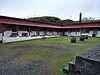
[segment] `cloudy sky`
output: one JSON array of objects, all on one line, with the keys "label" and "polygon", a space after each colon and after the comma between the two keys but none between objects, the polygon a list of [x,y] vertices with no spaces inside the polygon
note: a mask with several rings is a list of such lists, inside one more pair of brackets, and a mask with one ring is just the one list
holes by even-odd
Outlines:
[{"label": "cloudy sky", "polygon": [[95,19],[100,19],[100,0],[0,0],[0,15],[13,17],[22,18],[34,17],[43,16],[56,16],[62,19],[69,19],[78,20],[79,16],[79,13],[82,12],[84,18],[85,17],[95,17]]}]

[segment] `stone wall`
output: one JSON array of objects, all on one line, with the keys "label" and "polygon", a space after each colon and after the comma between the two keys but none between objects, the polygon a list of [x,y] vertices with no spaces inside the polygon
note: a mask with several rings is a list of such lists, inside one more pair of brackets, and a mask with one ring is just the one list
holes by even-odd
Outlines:
[{"label": "stone wall", "polygon": [[78,56],[77,56],[75,61],[69,63],[69,66],[64,68],[63,71],[69,75],[100,75],[100,45],[98,45],[89,50]]}]

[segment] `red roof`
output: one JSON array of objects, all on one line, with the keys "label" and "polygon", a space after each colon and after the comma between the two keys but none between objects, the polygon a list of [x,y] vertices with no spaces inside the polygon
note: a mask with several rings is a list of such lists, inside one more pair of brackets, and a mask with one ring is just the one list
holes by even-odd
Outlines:
[{"label": "red roof", "polygon": [[100,22],[96,23],[89,23],[75,24],[71,24],[67,25],[69,24],[62,26],[51,24],[42,23],[34,21],[30,21],[25,19],[14,18],[12,17],[0,16],[0,23],[8,24],[19,25],[32,26],[42,27],[55,28],[61,28],[65,29],[72,28],[89,28],[100,27]]},{"label": "red roof", "polygon": [[72,25],[74,24],[70,25],[63,26],[63,29],[74,28],[92,28],[96,27],[96,28],[100,27],[100,23],[89,23],[91,24],[87,23],[89,24],[78,24]]},{"label": "red roof", "polygon": [[19,25],[32,26],[42,27],[55,28],[63,28],[60,26],[52,24],[48,24],[36,22],[30,21],[28,20],[15,18],[7,17],[0,16],[0,23],[8,24]]}]

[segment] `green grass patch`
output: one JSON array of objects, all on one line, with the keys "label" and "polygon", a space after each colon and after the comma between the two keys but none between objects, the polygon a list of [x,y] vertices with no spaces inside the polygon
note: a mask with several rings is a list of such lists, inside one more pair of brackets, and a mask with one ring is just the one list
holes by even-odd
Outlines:
[{"label": "green grass patch", "polygon": [[16,57],[12,60],[9,62],[7,63],[11,64],[12,62],[13,66],[15,64],[14,68],[15,67],[17,66],[15,65],[25,65],[31,62],[32,61],[42,61],[45,63],[41,65],[43,69],[46,69],[43,71],[46,71],[48,75],[49,75],[49,74],[48,70],[54,74],[52,75],[66,75],[62,72],[62,68],[66,66],[70,61],[74,60],[76,56],[80,54],[98,44],[100,44],[100,38],[91,38],[91,37],[82,42],[79,39],[79,37],[77,37],[77,42],[75,43],[71,43],[70,40],[72,38],[65,36],[62,37],[50,38],[43,39],[45,40],[41,39],[28,41],[17,42],[11,43],[6,43],[4,44],[0,43],[0,61],[2,61],[8,58],[13,55],[16,55]]}]

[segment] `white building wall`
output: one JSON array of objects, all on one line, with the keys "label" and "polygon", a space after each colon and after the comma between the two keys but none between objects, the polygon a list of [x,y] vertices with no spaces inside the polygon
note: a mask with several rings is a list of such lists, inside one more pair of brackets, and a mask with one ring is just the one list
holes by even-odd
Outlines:
[{"label": "white building wall", "polygon": [[10,37],[11,34],[12,36],[12,31],[5,31],[4,33],[4,37]]},{"label": "white building wall", "polygon": [[75,36],[80,36],[81,34],[81,32],[75,32],[78,34]]},{"label": "white building wall", "polygon": [[68,36],[70,36],[70,34],[72,33],[68,32],[63,33]]},{"label": "white building wall", "polygon": [[27,31],[18,31],[18,35],[21,36],[22,36],[22,33],[27,33],[29,37],[29,32]]},{"label": "white building wall", "polygon": [[37,35],[37,31],[31,31],[30,34],[30,36],[36,36]]},{"label": "white building wall", "polygon": [[94,31],[89,31],[88,36],[92,36],[93,32]]},{"label": "white building wall", "polygon": [[52,35],[52,32],[49,32],[48,30],[47,35],[51,36],[49,35]]},{"label": "white building wall", "polygon": [[97,33],[96,37],[100,37],[100,31],[97,31]]},{"label": "white building wall", "polygon": [[2,33],[0,33],[0,42],[2,39]]},{"label": "white building wall", "polygon": [[70,34],[71,36],[75,36],[76,34],[76,32],[71,32]]},{"label": "white building wall", "polygon": [[62,32],[59,32],[59,35],[62,35]]},{"label": "white building wall", "polygon": [[[3,37],[3,42],[2,40],[3,43],[12,42],[19,41],[30,40],[43,38],[43,36],[37,36],[33,37],[7,37],[9,38]],[[56,37],[54,36],[44,36],[47,38],[52,37]]]},{"label": "white building wall", "polygon": [[29,40],[43,38],[41,37],[37,36],[39,37],[11,37],[9,38],[3,37],[3,43],[10,42],[20,41]]},{"label": "white building wall", "polygon": [[44,31],[40,31],[39,34],[41,36],[45,35],[44,34]]},{"label": "white building wall", "polygon": [[68,32],[65,32],[64,35],[68,35]]},{"label": "white building wall", "polygon": [[57,36],[57,32],[53,32],[53,35]]}]

